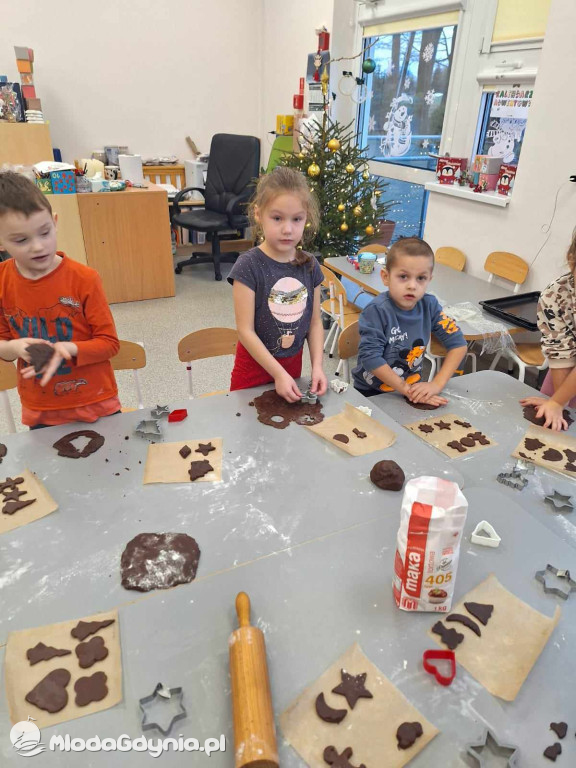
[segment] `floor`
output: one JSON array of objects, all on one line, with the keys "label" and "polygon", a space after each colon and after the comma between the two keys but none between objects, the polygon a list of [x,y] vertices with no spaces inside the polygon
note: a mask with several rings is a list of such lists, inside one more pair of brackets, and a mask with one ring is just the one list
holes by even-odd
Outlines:
[{"label": "floor", "polygon": [[[235,327],[232,299],[232,289],[226,278],[232,264],[222,264],[223,281],[215,282],[212,264],[204,264],[186,268],[176,278],[176,297],[170,298],[111,305],[119,338],[143,343],[147,357],[147,367],[139,372],[145,406],[176,403],[189,397],[185,367],[177,357],[177,342],[188,333],[202,328],[214,326]],[[229,356],[193,362],[194,396],[228,388],[233,358]],[[121,401],[124,408],[137,408],[137,398],[131,371],[121,371],[116,373]],[[28,429],[19,424],[20,406],[17,394],[13,389],[8,394],[18,431]],[[326,356],[324,368],[329,380],[334,377],[337,361]],[[0,435],[8,431],[4,412],[0,408]],[[186,257],[189,247],[181,246],[175,261]],[[478,358],[478,369],[488,368],[490,360]],[[535,377],[528,371],[526,382],[535,387]],[[305,355],[304,375],[309,374],[309,361]],[[471,370],[467,361],[466,371]],[[499,368],[505,369],[502,361]]]}]

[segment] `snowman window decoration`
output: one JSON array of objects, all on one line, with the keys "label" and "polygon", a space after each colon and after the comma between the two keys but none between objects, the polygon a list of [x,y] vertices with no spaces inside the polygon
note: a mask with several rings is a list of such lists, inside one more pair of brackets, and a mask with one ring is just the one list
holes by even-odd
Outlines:
[{"label": "snowman window decoration", "polygon": [[515,135],[512,130],[498,129],[495,133],[493,139],[493,143],[488,150],[488,155],[492,157],[501,157],[503,163],[511,163],[515,161]]},{"label": "snowman window decoration", "polygon": [[403,93],[398,97],[393,98],[383,126],[385,133],[381,140],[380,145],[381,152],[385,156],[399,157],[404,155],[409,152],[411,146],[412,138],[411,122],[413,116],[408,113],[408,105],[413,104],[413,98],[405,93]]}]

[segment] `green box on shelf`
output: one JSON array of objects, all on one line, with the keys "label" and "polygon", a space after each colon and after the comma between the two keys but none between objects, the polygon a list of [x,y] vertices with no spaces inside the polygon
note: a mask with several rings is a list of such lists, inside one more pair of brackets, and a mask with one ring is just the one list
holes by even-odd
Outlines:
[{"label": "green box on shelf", "polygon": [[53,193],[52,184],[51,178],[36,178],[35,182],[37,187],[46,195]]}]

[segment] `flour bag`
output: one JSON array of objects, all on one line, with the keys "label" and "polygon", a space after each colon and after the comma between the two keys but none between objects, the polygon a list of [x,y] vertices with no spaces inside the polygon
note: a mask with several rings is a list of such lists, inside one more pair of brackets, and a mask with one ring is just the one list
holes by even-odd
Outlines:
[{"label": "flour bag", "polygon": [[469,504],[456,483],[435,477],[420,477],[411,480],[406,484],[402,503],[400,527],[398,533],[394,569],[393,591],[397,607],[409,611],[431,611],[445,613],[450,612],[458,563],[460,545]]}]

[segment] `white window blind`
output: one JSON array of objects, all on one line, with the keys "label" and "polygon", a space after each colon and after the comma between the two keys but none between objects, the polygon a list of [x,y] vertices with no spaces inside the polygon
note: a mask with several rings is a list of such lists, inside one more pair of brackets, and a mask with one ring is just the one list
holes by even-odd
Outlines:
[{"label": "white window blind", "polygon": [[431,29],[458,24],[459,18],[459,11],[448,11],[450,12],[439,13],[388,21],[363,27],[363,37],[373,37],[390,34],[394,34],[419,30]]},{"label": "white window blind", "polygon": [[494,43],[501,43],[513,40],[519,40],[544,37],[550,6],[550,0],[499,0],[492,38]]}]

